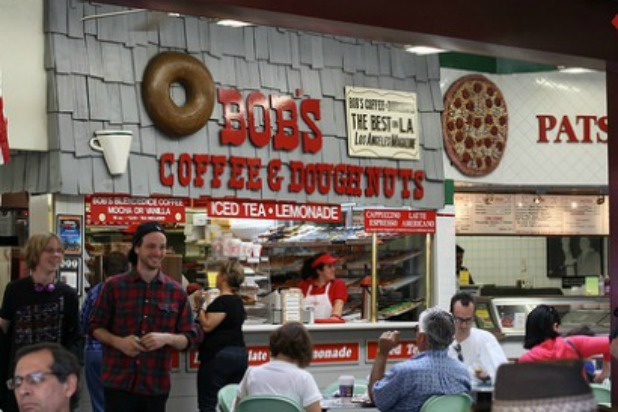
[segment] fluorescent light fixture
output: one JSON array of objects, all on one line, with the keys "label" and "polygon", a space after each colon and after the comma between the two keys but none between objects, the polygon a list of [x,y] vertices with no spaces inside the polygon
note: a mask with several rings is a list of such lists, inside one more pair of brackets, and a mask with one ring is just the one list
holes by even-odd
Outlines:
[{"label": "fluorescent light fixture", "polygon": [[218,23],[216,24],[229,27],[234,27],[236,28],[250,26],[253,24],[245,22],[236,20],[227,19],[223,19],[216,22]]},{"label": "fluorescent light fixture", "polygon": [[442,49],[432,47],[424,46],[407,46],[405,49],[407,52],[412,53],[419,55],[435,54],[445,52],[447,51]]},{"label": "fluorescent light fixture", "polygon": [[589,73],[594,72],[594,70],[578,67],[572,67],[558,66],[558,70],[562,73],[578,74],[585,73]]}]

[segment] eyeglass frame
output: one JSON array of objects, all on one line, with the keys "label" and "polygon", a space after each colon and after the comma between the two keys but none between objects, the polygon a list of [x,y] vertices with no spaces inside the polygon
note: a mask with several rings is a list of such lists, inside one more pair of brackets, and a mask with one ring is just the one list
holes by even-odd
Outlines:
[{"label": "eyeglass frame", "polygon": [[469,324],[473,322],[474,322],[474,317],[467,318],[463,318],[454,316],[453,318],[455,322],[460,324],[464,323],[468,323]]},{"label": "eyeglass frame", "polygon": [[45,381],[45,376],[51,375],[56,376],[59,380],[63,375],[56,372],[50,371],[38,371],[27,374],[23,376],[15,375],[14,377],[7,380],[6,383],[7,388],[12,391],[17,390],[25,382],[32,386],[37,386]]}]

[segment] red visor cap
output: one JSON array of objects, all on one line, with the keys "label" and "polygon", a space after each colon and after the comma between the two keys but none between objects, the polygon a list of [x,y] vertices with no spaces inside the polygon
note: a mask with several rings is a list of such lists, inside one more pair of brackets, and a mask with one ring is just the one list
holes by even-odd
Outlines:
[{"label": "red visor cap", "polygon": [[333,264],[341,259],[336,258],[331,255],[327,253],[318,257],[312,264],[312,268],[314,269],[323,264]]}]

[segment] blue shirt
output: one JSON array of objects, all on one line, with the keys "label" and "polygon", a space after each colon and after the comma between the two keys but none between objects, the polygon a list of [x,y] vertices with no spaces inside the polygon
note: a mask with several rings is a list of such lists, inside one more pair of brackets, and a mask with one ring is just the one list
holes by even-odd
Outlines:
[{"label": "blue shirt", "polygon": [[100,342],[88,335],[89,327],[89,321],[103,284],[101,281],[90,290],[85,299],[80,314],[80,332],[86,336],[84,350],[89,351],[102,351],[102,346]]},{"label": "blue shirt", "polygon": [[447,350],[426,351],[408,360],[395,365],[389,370],[381,380],[374,382],[374,402],[380,411],[397,411],[416,412],[420,410],[424,402],[432,396],[452,394],[469,393],[471,389],[469,373],[463,363],[449,357]]}]

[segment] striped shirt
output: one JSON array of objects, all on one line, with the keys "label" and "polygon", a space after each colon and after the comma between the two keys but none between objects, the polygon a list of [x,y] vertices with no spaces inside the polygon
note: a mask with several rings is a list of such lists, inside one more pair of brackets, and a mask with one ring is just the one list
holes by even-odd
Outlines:
[{"label": "striped shirt", "polygon": [[[181,285],[160,272],[150,283],[144,282],[136,271],[110,278],[103,287],[90,321],[89,334],[99,328],[104,328],[112,334],[122,337],[130,335],[143,336],[151,332],[160,332],[186,335],[191,347],[197,346],[202,335],[198,326],[193,321],[191,309],[187,296]],[[174,349],[167,345],[155,351],[141,353],[135,357],[129,357],[113,347],[103,344],[102,382],[105,387],[146,395],[159,395],[169,393],[170,387],[171,355]]]}]

